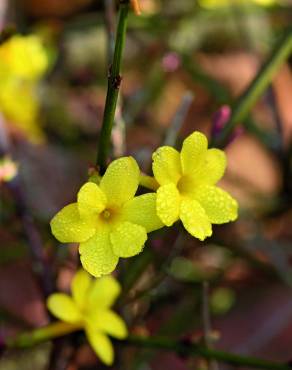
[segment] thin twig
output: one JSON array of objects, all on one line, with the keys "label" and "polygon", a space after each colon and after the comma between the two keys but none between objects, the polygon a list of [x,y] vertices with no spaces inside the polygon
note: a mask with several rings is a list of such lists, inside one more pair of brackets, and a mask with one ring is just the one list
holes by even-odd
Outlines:
[{"label": "thin twig", "polygon": [[125,342],[130,345],[158,350],[172,351],[183,356],[193,356],[202,357],[206,359],[214,359],[218,361],[240,367],[244,366],[253,368],[269,370],[291,370],[292,367],[288,365],[276,363],[252,357],[242,356],[227,352],[210,349],[200,345],[180,342],[164,337],[150,337],[130,336]]},{"label": "thin twig", "polygon": [[[172,351],[183,356],[191,356],[202,357],[206,359],[213,359],[236,366],[247,366],[260,369],[273,370],[291,370],[292,367],[288,365],[276,363],[248,356],[242,356],[227,352],[207,348],[204,346],[193,343],[186,343],[182,341],[178,341],[164,337],[155,337],[129,336],[126,340],[120,341],[116,341],[122,344],[136,346],[146,348],[152,348],[158,350]],[[61,337],[70,333],[80,330],[79,326],[59,321],[42,328],[36,329],[30,332],[20,334],[6,342],[6,348],[28,348],[40,343],[54,338]]]},{"label": "thin twig", "polygon": [[120,85],[122,80],[120,73],[121,67],[122,56],[124,48],[126,36],[127,23],[129,10],[129,1],[120,1],[120,6],[119,17],[116,35],[116,38],[113,62],[109,70],[107,94],[105,105],[102,126],[98,146],[97,164],[100,168],[101,173],[105,172],[107,158],[108,156],[112,130],[114,120]]}]

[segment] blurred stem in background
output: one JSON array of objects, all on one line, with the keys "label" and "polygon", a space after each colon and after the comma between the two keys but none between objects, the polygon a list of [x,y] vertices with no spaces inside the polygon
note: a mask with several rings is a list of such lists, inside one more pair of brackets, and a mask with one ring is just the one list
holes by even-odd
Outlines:
[{"label": "blurred stem in background", "polygon": [[115,5],[114,0],[104,0],[105,16],[105,23],[107,34],[108,39],[107,42],[107,50],[108,60],[111,62],[113,58],[114,54],[115,44]]},{"label": "blurred stem in background", "polygon": [[[209,305],[209,283],[206,279],[202,283],[202,320],[203,324],[204,340],[204,344],[206,348],[211,349],[213,345],[212,336],[212,331],[210,314]],[[208,369],[211,370],[219,370],[217,362],[212,359],[210,360],[212,361],[208,361]]]},{"label": "blurred stem in background", "polygon": [[227,123],[217,137],[212,140],[211,146],[224,147],[228,140],[235,126],[243,122],[253,106],[271,82],[275,74],[283,62],[288,58],[292,51],[292,31],[290,28],[285,34],[282,39],[272,52],[270,56],[264,64],[259,72],[254,79],[240,97],[238,98],[233,107],[231,115]]},{"label": "blurred stem in background", "polygon": [[118,23],[117,27],[114,54],[112,63],[109,68],[108,85],[105,105],[102,126],[98,146],[97,164],[100,168],[101,173],[105,172],[107,158],[108,156],[111,138],[111,134],[113,125],[119,92],[120,84],[122,79],[120,74],[121,68],[121,61],[125,43],[127,24],[129,9],[130,5],[129,1],[120,1],[120,6]]},{"label": "blurred stem in background", "polygon": [[[154,337],[130,336],[124,341],[119,343],[133,346],[142,347],[175,352],[183,356],[191,356],[202,357],[211,360],[213,359],[225,363],[231,364],[235,366],[247,366],[260,369],[281,370],[290,370],[292,369],[289,365],[285,365],[251,357],[237,355],[222,351],[214,350],[198,344],[179,341],[163,337]],[[9,340],[5,343],[7,348],[27,348],[42,342],[80,330],[80,327],[72,324],[61,322],[56,322],[45,327],[37,329],[33,331],[21,334],[14,338]]]},{"label": "blurred stem in background", "polygon": [[[21,221],[31,255],[33,264],[32,264],[34,272],[38,278],[39,284],[45,297],[51,294],[54,289],[53,274],[50,265],[47,260],[42,238],[42,237],[36,225],[29,206],[28,207],[26,196],[19,172],[13,179],[5,184],[11,193],[15,203],[15,210]],[[4,118],[0,113],[0,157],[7,155],[13,157],[12,142],[8,133],[4,119]]]},{"label": "blurred stem in background", "polygon": [[188,343],[178,342],[172,339],[161,337],[146,337],[130,336],[125,342],[136,346],[176,352],[182,356],[196,356],[211,360],[215,360],[235,366],[242,367],[242,366],[261,369],[272,370],[287,370],[292,369],[292,367],[288,365],[275,363],[252,357],[242,356],[226,352],[206,348],[206,347],[192,343]]}]

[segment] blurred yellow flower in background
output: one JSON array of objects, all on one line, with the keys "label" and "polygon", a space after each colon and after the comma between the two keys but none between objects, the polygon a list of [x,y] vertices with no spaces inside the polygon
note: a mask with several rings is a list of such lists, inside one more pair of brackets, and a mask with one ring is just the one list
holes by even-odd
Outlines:
[{"label": "blurred yellow flower in background", "polygon": [[72,297],[63,293],[55,293],[49,296],[47,302],[47,306],[50,312],[56,317],[62,321],[70,324],[78,329],[84,329],[89,342],[91,346],[97,355],[105,364],[110,365],[113,363],[114,357],[113,345],[107,335],[120,339],[124,339],[127,335],[127,328],[122,318],[109,308],[113,305],[121,290],[119,282],[111,276],[107,276],[97,279],[91,279],[90,275],[84,270],[79,270],[74,277],[71,284]]},{"label": "blurred yellow flower in background", "polygon": [[0,48],[0,78],[7,77],[7,73],[11,77],[23,79],[31,81],[39,79],[44,74],[48,67],[48,58],[41,40],[38,36],[34,35],[27,36],[15,35],[2,44]]},{"label": "blurred yellow flower in background", "polygon": [[24,133],[31,140],[37,142],[43,140],[43,135],[39,120],[39,104],[37,90],[38,83],[48,68],[48,57],[40,38],[36,36],[24,36],[16,35],[9,39],[0,46],[0,110],[3,114],[6,120]]},{"label": "blurred yellow flower in background", "polygon": [[277,1],[275,0],[199,0],[199,4],[203,7],[211,9],[221,7],[225,7],[230,6],[236,4],[256,4],[262,6],[270,6],[277,3]]}]

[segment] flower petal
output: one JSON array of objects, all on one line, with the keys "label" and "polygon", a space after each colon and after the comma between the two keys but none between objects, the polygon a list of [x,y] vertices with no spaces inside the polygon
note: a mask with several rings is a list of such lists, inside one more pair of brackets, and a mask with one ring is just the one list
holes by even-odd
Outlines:
[{"label": "flower petal", "polygon": [[71,297],[65,294],[61,293],[54,293],[48,297],[47,306],[50,312],[56,317],[61,320],[65,322],[73,323],[77,323],[81,321],[82,317],[80,311]]},{"label": "flower petal", "polygon": [[155,179],[157,180],[160,185],[164,185],[172,182],[176,184],[182,173],[179,152],[173,148],[169,146],[164,146],[159,148],[154,152],[152,156],[153,162],[152,167]]},{"label": "flower petal", "polygon": [[136,255],[142,251],[144,244],[147,239],[147,234],[145,228],[139,225],[129,222],[121,222],[110,234],[110,239],[113,246],[113,250],[114,254],[118,256],[123,258],[130,257]]},{"label": "flower petal", "polygon": [[84,270],[80,269],[75,275],[71,283],[71,289],[73,298],[79,308],[81,309],[85,307],[89,290],[91,286],[92,282],[91,276]]},{"label": "flower petal", "polygon": [[59,241],[63,243],[76,242],[83,242],[93,236],[95,232],[95,225],[93,219],[81,219],[79,213],[77,203],[73,203],[66,206],[55,215],[50,224],[52,233]]},{"label": "flower petal", "polygon": [[89,214],[95,213],[100,214],[105,208],[107,200],[105,195],[99,187],[98,185],[92,182],[86,182],[81,188],[78,193],[78,207],[80,214],[85,216]]},{"label": "flower petal", "polygon": [[114,278],[110,275],[104,276],[95,280],[94,281],[90,290],[88,298],[88,303],[90,307],[97,308],[107,308],[112,306],[116,300],[120,293],[121,289],[119,282]]},{"label": "flower petal", "polygon": [[180,201],[180,195],[175,185],[173,184],[168,184],[160,187],[157,192],[157,201],[156,206],[157,214],[161,220],[166,226],[170,226],[179,219]]},{"label": "flower petal", "polygon": [[98,231],[94,236],[87,241],[79,245],[79,250],[81,262],[85,270],[86,270],[95,277],[99,277],[105,274],[111,273],[115,268],[118,262],[118,257],[113,253],[108,231]]},{"label": "flower petal", "polygon": [[99,331],[101,331],[116,338],[121,339],[125,338],[127,335],[127,328],[124,322],[121,317],[114,312],[110,310],[101,311],[99,310],[92,315],[88,318],[88,321],[92,327],[96,328]]},{"label": "flower petal", "polygon": [[180,218],[184,226],[189,233],[200,240],[204,240],[206,237],[211,236],[212,232],[212,227],[210,222],[203,208],[197,200],[186,199],[181,202]]},{"label": "flower petal", "polygon": [[136,161],[131,157],[123,157],[114,161],[110,164],[101,180],[100,185],[101,190],[106,194],[108,201],[111,205],[119,206],[123,204],[127,201],[133,198],[135,194],[138,187],[140,171]]},{"label": "flower petal", "polygon": [[195,196],[197,200],[201,205],[204,209],[208,217],[212,223],[217,224],[221,224],[233,221],[237,218],[238,212],[238,205],[236,200],[230,196],[227,192],[223,190],[218,187],[210,185],[202,185],[196,190],[196,194]]},{"label": "flower petal", "polygon": [[147,233],[155,230],[159,229],[164,226],[163,224],[157,215],[156,210],[156,201],[157,197],[156,193],[148,193],[143,195],[135,197],[127,202],[124,206],[122,210],[122,219],[144,227],[146,229]]},{"label": "flower petal", "polygon": [[91,329],[87,329],[86,332],[87,337],[90,344],[96,354],[101,360],[101,361],[107,365],[112,365],[114,358],[114,352],[112,344],[109,338],[105,335],[99,332],[95,332],[95,331]]},{"label": "flower petal", "polygon": [[196,131],[190,135],[184,140],[180,156],[183,174],[187,174],[191,175],[196,173],[196,172],[200,167],[204,160],[207,151],[208,143],[207,139],[205,135],[197,131]]},{"label": "flower petal", "polygon": [[211,185],[215,184],[223,177],[226,167],[227,162],[226,157],[224,151],[218,149],[212,148],[207,151],[204,163],[202,164],[201,168],[196,175],[197,179],[197,183],[206,184],[211,184]]}]

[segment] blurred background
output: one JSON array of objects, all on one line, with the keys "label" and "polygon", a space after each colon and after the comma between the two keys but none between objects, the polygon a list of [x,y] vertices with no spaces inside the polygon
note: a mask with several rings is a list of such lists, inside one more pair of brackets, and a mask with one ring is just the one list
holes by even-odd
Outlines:
[{"label": "blurred background", "polygon": [[[94,166],[106,92],[108,65],[112,52],[117,10],[114,0],[0,0],[0,171],[0,337],[4,338],[15,333],[44,325],[52,319],[46,310],[45,299],[50,292],[57,290],[67,291],[79,261],[76,245],[60,245],[50,233],[49,221],[60,208],[75,200],[78,189],[87,180],[88,172]],[[244,122],[240,122],[233,139],[227,146],[228,170],[221,184],[240,202],[240,218],[234,223],[214,228],[214,235],[201,244],[178,227],[152,234],[142,254],[121,262],[115,273],[124,289],[117,308],[126,320],[131,333],[166,335],[173,338],[207,344],[227,351],[285,362],[292,359],[292,210],[292,79],[290,58],[278,71],[272,83]],[[189,133],[199,129],[210,137],[214,124],[230,114],[229,108],[254,77],[262,63],[292,21],[292,0],[140,0],[142,15],[130,14],[123,64],[122,88],[112,138],[112,158],[127,154],[134,156],[146,173],[150,174],[151,152],[164,142],[178,146]],[[0,360],[0,370],[28,369],[71,370],[104,369],[82,336],[72,335],[25,351],[6,351]],[[194,358],[186,358],[171,354],[116,345],[116,362],[112,369],[142,370],[233,369],[229,366]],[[24,43],[20,34],[28,37]]]}]

